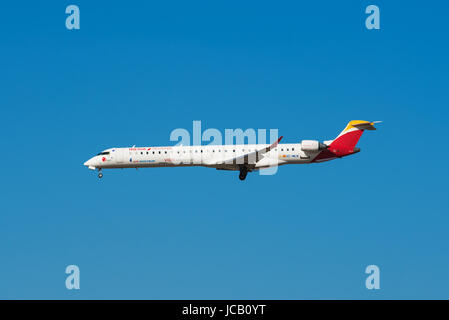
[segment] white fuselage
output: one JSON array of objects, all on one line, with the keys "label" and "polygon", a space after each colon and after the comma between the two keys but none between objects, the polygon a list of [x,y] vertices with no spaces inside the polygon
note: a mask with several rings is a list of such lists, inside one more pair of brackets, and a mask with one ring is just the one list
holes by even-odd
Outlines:
[{"label": "white fuselage", "polygon": [[[322,162],[348,156],[360,152],[356,145],[364,130],[375,130],[374,122],[362,120],[351,120],[344,129],[335,139],[321,142],[317,140],[303,140],[299,143],[291,144],[279,144],[283,137],[279,137],[273,144],[229,145],[184,146],[150,147],[112,148],[101,152],[84,163],[89,169],[101,171],[102,169],[111,168],[169,167],[182,166],[200,166],[225,170],[240,170],[239,179],[244,180],[248,172],[255,170],[288,164],[300,164],[316,162]],[[102,178],[103,174],[99,172],[98,177]]]},{"label": "white fuselage", "polygon": [[114,148],[107,149],[85,162],[84,165],[92,169],[121,168],[126,168],[180,166],[201,166],[210,167],[227,170],[239,170],[240,165],[245,163],[251,171],[272,166],[288,164],[295,164],[310,163],[320,151],[310,152],[305,152],[301,150],[301,143],[297,144],[280,144],[275,148],[266,153],[261,159],[254,157],[251,162],[236,158],[241,157],[269,146],[268,144],[246,145],[218,145],[196,146],[185,146]]}]

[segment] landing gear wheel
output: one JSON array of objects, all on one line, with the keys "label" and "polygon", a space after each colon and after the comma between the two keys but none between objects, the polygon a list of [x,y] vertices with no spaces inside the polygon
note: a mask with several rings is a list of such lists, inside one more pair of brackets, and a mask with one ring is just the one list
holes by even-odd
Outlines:
[{"label": "landing gear wheel", "polygon": [[244,167],[240,169],[239,179],[243,181],[246,178],[248,171],[246,168],[247,167]]},{"label": "landing gear wheel", "polygon": [[98,174],[98,178],[100,178],[100,180],[103,176],[103,175],[100,171]]}]

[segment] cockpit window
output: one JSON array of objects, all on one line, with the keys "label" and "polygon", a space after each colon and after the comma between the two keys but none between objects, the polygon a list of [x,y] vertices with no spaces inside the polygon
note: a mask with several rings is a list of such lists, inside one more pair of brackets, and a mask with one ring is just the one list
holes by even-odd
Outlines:
[{"label": "cockpit window", "polygon": [[97,155],[108,155],[111,153],[109,152],[102,152]]}]

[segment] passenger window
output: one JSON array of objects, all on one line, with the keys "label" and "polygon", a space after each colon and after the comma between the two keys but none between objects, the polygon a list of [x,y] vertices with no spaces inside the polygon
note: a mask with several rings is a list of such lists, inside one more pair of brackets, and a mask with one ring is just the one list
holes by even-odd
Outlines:
[{"label": "passenger window", "polygon": [[292,148],[292,151],[294,151],[294,148]]}]

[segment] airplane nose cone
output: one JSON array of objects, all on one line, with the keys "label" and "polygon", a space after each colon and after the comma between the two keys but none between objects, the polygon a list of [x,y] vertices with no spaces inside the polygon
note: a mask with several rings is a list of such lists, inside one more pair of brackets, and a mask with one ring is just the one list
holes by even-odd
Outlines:
[{"label": "airplane nose cone", "polygon": [[83,165],[88,167],[93,165],[93,158],[90,159],[85,162],[84,163]]}]

